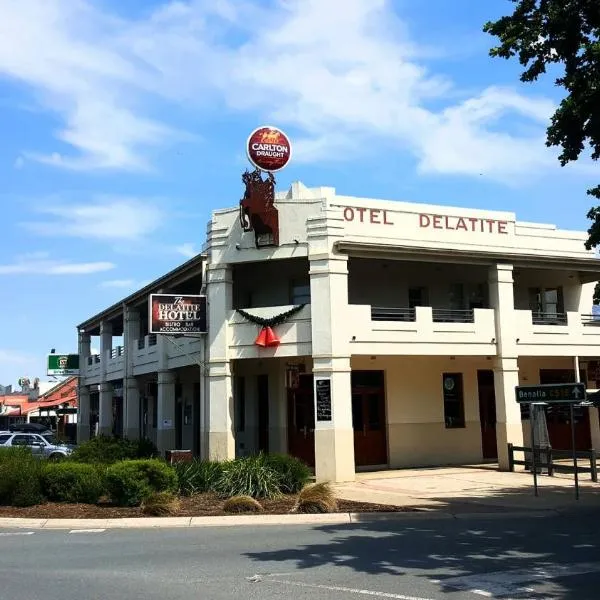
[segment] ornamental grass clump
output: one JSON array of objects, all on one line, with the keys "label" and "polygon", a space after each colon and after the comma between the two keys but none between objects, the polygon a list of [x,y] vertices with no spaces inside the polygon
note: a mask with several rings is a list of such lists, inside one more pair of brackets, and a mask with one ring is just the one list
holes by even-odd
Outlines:
[{"label": "ornamental grass clump", "polygon": [[238,513],[261,512],[263,509],[262,505],[255,499],[249,496],[241,495],[243,496],[235,496],[226,500],[223,507],[223,511],[231,513]]},{"label": "ornamental grass clump", "polygon": [[141,508],[143,514],[150,516],[162,517],[165,516],[174,516],[180,511],[181,503],[178,497],[171,492],[157,492],[152,494],[142,501]]},{"label": "ornamental grass clump", "polygon": [[329,482],[320,482],[318,483],[310,484],[306,486],[300,491],[297,502],[292,511],[300,513],[329,513],[337,511],[337,500]]},{"label": "ornamental grass clump", "polygon": [[216,483],[229,463],[227,462],[216,462],[200,460],[192,460],[194,461],[175,463],[173,466],[176,472],[178,480],[179,492],[182,496],[191,496],[197,494],[213,491]]},{"label": "ornamental grass clump", "polygon": [[249,496],[255,498],[279,498],[282,494],[280,486],[281,479],[279,473],[272,468],[263,454],[233,460],[227,465],[221,475],[215,483],[212,490],[222,497],[227,498],[235,496]]}]

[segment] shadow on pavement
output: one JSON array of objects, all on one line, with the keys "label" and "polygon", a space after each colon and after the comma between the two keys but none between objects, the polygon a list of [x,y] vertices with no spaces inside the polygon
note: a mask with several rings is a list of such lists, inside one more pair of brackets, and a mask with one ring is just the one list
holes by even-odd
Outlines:
[{"label": "shadow on pavement", "polygon": [[[600,529],[600,509],[582,509],[576,514],[514,518],[508,516],[439,519],[421,515],[403,520],[375,520],[366,514],[357,524],[315,527],[316,531],[324,532],[323,542],[289,548],[284,550],[246,553],[247,557],[258,562],[289,563],[281,567],[305,570],[326,566],[346,567],[357,573],[399,576],[407,574],[433,582],[438,595],[453,594],[456,599],[473,584],[460,578],[517,570],[526,571],[522,586],[539,585],[544,573],[555,574],[566,568],[581,569],[583,563],[597,563],[590,568],[597,586],[600,582],[600,551],[598,546]],[[585,574],[545,581],[544,594],[505,595],[491,584],[491,598],[543,598],[549,600],[592,600],[600,597],[598,586],[593,593],[581,588],[586,585]],[[461,499],[442,498],[446,507],[463,505]],[[527,585],[528,571],[538,573],[538,579]]]}]

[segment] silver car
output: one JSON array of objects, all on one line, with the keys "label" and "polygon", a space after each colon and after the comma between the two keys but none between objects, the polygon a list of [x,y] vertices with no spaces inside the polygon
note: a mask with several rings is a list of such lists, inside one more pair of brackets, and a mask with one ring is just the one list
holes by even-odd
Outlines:
[{"label": "silver car", "polygon": [[0,448],[23,446],[29,448],[34,456],[56,460],[69,456],[73,452],[73,447],[65,444],[58,443],[54,435],[51,431],[40,433],[13,432],[5,431],[0,433]]}]

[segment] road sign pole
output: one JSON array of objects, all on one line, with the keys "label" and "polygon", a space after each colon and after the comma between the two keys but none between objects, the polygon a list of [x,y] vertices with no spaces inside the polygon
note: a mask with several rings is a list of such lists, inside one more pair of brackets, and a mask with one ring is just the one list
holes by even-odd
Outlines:
[{"label": "road sign pole", "polygon": [[570,404],[570,417],[571,431],[572,453],[574,469],[575,485],[575,496],[578,501],[580,496],[579,489],[578,467],[576,445],[575,434],[574,413],[573,404]]},{"label": "road sign pole", "polygon": [[529,403],[530,411],[531,438],[532,452],[532,467],[534,486],[534,493],[535,497],[538,497],[537,472],[536,460],[535,455],[535,438],[534,407],[534,403]]}]

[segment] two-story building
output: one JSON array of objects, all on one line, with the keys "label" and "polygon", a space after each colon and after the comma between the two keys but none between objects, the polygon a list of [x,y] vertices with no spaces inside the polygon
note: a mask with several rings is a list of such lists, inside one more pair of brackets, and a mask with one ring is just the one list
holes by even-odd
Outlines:
[{"label": "two-story building", "polygon": [[[262,450],[294,454],[315,467],[317,479],[337,481],[353,480],[356,469],[475,463],[492,460],[507,468],[507,443],[521,445],[528,436],[527,415],[515,401],[515,385],[583,380],[591,390],[600,387],[595,360],[600,356],[600,327],[591,315],[594,285],[600,277],[600,261],[584,248],[585,233],[557,229],[554,225],[520,222],[510,213],[340,196],[331,187],[310,188],[295,182],[288,191],[275,194],[279,233],[273,245],[257,247],[255,232],[245,232],[238,207],[213,212],[202,254],[79,326],[81,369],[78,424],[80,441],[96,432],[151,437],[161,449],[189,449],[206,458],[225,459]],[[156,292],[206,294],[208,301],[208,334],[195,337],[148,336],[148,296]],[[581,448],[600,448],[600,431],[597,408],[576,408],[577,445]],[[547,416],[551,444],[558,449],[570,447],[568,411],[553,407]],[[263,318],[277,322],[271,329],[281,342],[273,346],[256,344]],[[100,355],[90,356],[91,338],[98,336]]]}]

